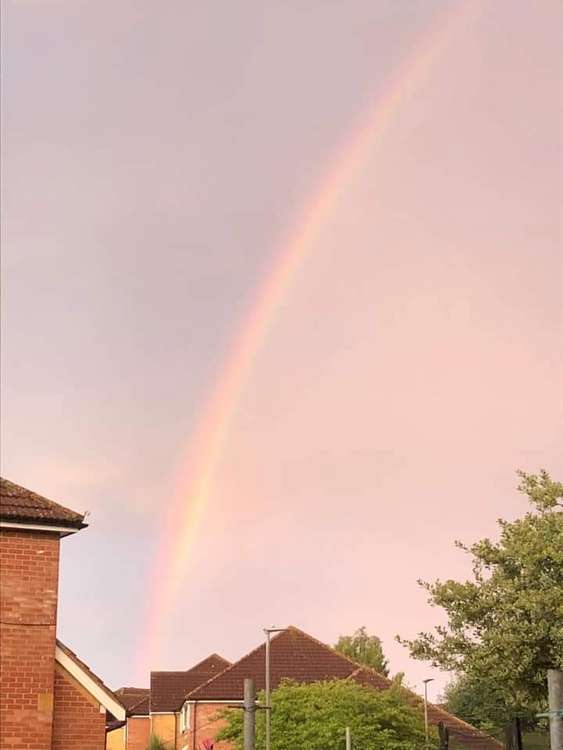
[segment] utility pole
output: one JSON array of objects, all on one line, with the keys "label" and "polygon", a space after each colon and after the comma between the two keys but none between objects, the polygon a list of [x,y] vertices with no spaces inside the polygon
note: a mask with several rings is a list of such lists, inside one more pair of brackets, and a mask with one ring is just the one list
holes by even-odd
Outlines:
[{"label": "utility pole", "polygon": [[434,678],[428,678],[423,680],[424,688],[424,712],[425,734],[425,745],[427,749],[429,745],[429,732],[428,711],[427,688],[429,682],[433,681]]},{"label": "utility pole", "polygon": [[256,694],[254,680],[251,678],[244,678],[244,737],[243,744],[244,750],[255,750],[255,730]]},{"label": "utility pole", "polygon": [[351,737],[351,732],[350,727],[346,727],[345,732],[345,738],[346,742],[345,747],[346,745],[346,750],[352,750]]},{"label": "utility pole", "polygon": [[272,708],[271,703],[270,665],[270,639],[271,633],[284,632],[288,628],[280,628],[273,626],[269,628],[265,628],[264,632],[266,636],[265,649],[265,698],[266,722],[265,745],[265,750],[270,750],[271,746],[271,712]]},{"label": "utility pole", "polygon": [[549,706],[550,744],[552,750],[563,750],[563,671],[555,669],[549,669],[547,673],[548,688]]}]

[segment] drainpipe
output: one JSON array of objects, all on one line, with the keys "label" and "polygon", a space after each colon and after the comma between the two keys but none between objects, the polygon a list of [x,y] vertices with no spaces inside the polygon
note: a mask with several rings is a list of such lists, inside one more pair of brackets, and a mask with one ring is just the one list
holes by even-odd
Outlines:
[{"label": "drainpipe", "polygon": [[193,746],[193,750],[196,750],[196,743],[197,721],[197,701],[195,701],[193,705]]}]

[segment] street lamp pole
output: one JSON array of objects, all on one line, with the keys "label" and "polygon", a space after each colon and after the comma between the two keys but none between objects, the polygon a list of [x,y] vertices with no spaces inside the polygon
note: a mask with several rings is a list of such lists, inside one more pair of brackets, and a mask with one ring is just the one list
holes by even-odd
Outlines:
[{"label": "street lamp pole", "polygon": [[271,633],[284,632],[288,628],[280,628],[273,626],[269,628],[264,628],[264,632],[266,636],[265,647],[265,693],[266,725],[265,750],[270,750],[271,746],[271,695],[270,672],[270,639]]},{"label": "street lamp pole", "polygon": [[428,678],[423,680],[424,688],[424,715],[425,731],[425,735],[426,749],[429,745],[429,735],[428,712],[427,687],[429,682],[433,681],[434,678]]}]

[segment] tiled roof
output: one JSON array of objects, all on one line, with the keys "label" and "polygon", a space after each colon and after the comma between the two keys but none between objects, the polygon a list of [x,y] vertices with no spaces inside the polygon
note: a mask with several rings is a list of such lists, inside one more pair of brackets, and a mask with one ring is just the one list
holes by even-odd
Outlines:
[{"label": "tiled roof", "polygon": [[380,690],[388,689],[392,684],[392,680],[370,668],[363,666],[358,666],[349,676],[347,679],[352,680],[362,685],[376,688]]},{"label": "tiled roof", "polygon": [[83,515],[62,506],[31,491],[2,478],[0,482],[0,520],[15,523],[27,523],[51,526],[60,526],[78,529],[86,526]]},{"label": "tiled roof", "polygon": [[[334,679],[348,679],[379,690],[389,689],[393,681],[370,668],[359,664],[338,653],[333,649],[293,626],[271,638],[270,665],[271,685],[273,690],[285,677],[300,683],[306,683]],[[243,696],[244,677],[253,677],[257,690],[265,689],[265,643],[188,694],[188,700],[241,700]],[[502,744],[437,706],[429,704],[428,709],[429,719],[432,724],[444,723],[449,729],[451,736],[464,745],[479,750],[502,750]],[[413,705],[422,705],[422,699],[410,691],[405,691]]]},{"label": "tiled roof", "polygon": [[[330,679],[346,679],[358,666],[335,651],[294,627],[290,627],[285,631],[278,633],[271,638],[270,655],[270,674],[272,690],[285,678],[292,679],[300,683],[305,683]],[[225,670],[219,675],[191,692],[188,696],[190,700],[239,700],[243,698],[243,688],[244,678],[250,677],[254,679],[257,691],[265,688],[265,646],[263,642],[259,647]]]},{"label": "tiled roof", "polygon": [[179,710],[187,693],[193,690],[224,670],[230,663],[219,655],[213,654],[187,671],[151,671],[150,706],[150,712],[167,712]]},{"label": "tiled roof", "polygon": [[127,710],[128,714],[137,715],[148,715],[149,711],[150,695],[150,688],[122,687],[115,691],[115,693],[121,701]]},{"label": "tiled roof", "polygon": [[106,693],[106,695],[112,698],[121,706],[125,709],[125,705],[120,696],[116,695],[90,668],[87,664],[86,664],[69,648],[58,639],[57,638],[56,643],[63,653],[71,659],[77,666],[81,668],[94,683]]},{"label": "tiled roof", "polygon": [[[500,750],[504,746],[500,742],[446,711],[442,707],[428,703],[428,710],[429,724],[436,725],[441,722],[448,727],[451,738],[466,746],[480,750]],[[360,667],[349,678],[365,686],[371,686],[381,690],[390,686],[391,681],[368,667]],[[417,706],[423,706],[423,699],[412,691],[404,689],[410,703]]]}]

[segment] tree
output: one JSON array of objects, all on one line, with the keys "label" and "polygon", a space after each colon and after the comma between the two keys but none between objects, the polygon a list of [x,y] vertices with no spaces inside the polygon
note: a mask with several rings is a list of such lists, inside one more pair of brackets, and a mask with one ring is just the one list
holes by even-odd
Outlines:
[{"label": "tree", "polygon": [[[503,738],[504,728],[514,715],[515,711],[514,707],[507,706],[502,692],[493,681],[472,679],[466,675],[461,675],[447,685],[442,696],[443,705],[451,713],[488,733]],[[517,711],[518,715],[523,716],[528,713],[530,707],[522,707]]]},{"label": "tree", "polygon": [[[432,661],[432,665],[455,672],[461,681],[451,688],[448,703],[481,700],[481,710],[476,705],[469,706],[472,712],[480,710],[484,720],[497,721],[499,716],[532,713],[547,702],[546,672],[548,668],[561,668],[563,659],[563,484],[553,481],[543,469],[538,476],[518,471],[521,480],[518,489],[528,496],[533,509],[513,522],[499,520],[500,538],[496,543],[487,538],[468,546],[456,541],[457,546],[472,556],[473,578],[464,582],[450,580],[418,583],[428,591],[430,604],[444,608],[448,625],[436,627],[434,633],[421,633],[413,640],[397,639],[408,647],[414,658]],[[495,712],[486,710],[486,704],[494,698]]]},{"label": "tree", "polygon": [[355,661],[368,666],[385,676],[389,676],[388,662],[384,655],[381,641],[377,636],[368,634],[364,625],[351,636],[340,636],[334,647],[336,651]]},{"label": "tree", "polygon": [[[378,691],[352,682],[335,680],[301,685],[291,681],[284,681],[272,694],[271,741],[272,750],[286,750],[290,748],[306,748],[310,750],[343,750],[345,743],[345,727],[350,727],[354,745],[365,750],[413,750],[424,745],[424,723],[421,711],[408,703],[400,687],[394,686],[385,691]],[[234,741],[237,750],[243,747],[243,716],[241,711],[230,710],[223,713],[227,723],[216,739]],[[258,711],[256,715],[256,744],[258,748],[264,747],[265,731],[265,711]]]}]

